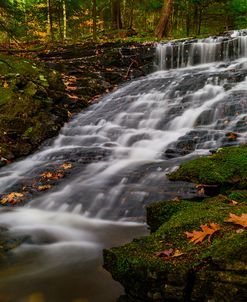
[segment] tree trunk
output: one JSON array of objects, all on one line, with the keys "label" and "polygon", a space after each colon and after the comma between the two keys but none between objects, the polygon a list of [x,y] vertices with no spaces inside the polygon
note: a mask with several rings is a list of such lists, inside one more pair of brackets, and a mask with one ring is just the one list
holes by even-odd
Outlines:
[{"label": "tree trunk", "polygon": [[186,34],[188,38],[190,34],[190,17],[189,13],[187,13],[186,18]]},{"label": "tree trunk", "polygon": [[163,38],[167,32],[169,20],[172,14],[173,8],[173,4],[174,0],[167,0],[166,3],[165,5],[164,3],[164,9],[163,9],[161,17],[158,25],[156,28],[155,32],[155,36],[159,38]]},{"label": "tree trunk", "polygon": [[112,0],[112,28],[115,29],[122,29],[121,11],[121,0]]},{"label": "tree trunk", "polygon": [[96,41],[97,39],[97,5],[96,0],[93,0],[92,14],[93,24],[93,40]]},{"label": "tree trunk", "polygon": [[197,35],[200,35],[201,31],[202,16],[202,10],[200,7],[199,14],[198,26]]},{"label": "tree trunk", "polygon": [[63,0],[62,7],[63,5],[63,40],[65,41],[67,38],[67,19],[66,4],[66,0]]},{"label": "tree trunk", "polygon": [[47,18],[47,24],[48,22],[47,31],[48,36],[52,41],[54,40],[53,23],[52,13],[51,0],[47,0],[47,11],[48,9]]}]

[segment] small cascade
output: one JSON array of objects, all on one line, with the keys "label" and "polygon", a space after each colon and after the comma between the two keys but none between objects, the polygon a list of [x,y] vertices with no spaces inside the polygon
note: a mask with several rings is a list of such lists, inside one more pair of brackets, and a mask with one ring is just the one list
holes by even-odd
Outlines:
[{"label": "small cascade", "polygon": [[[247,31],[236,31],[227,36],[194,41],[159,44],[157,48],[159,71],[134,81],[107,95],[98,103],[75,116],[63,128],[58,136],[51,140],[33,155],[0,169],[0,198],[11,192],[23,192],[29,199],[23,207],[0,207],[0,227],[8,228],[8,236],[20,236],[26,239],[12,254],[13,267],[3,270],[4,278],[0,279],[0,292],[15,302],[30,301],[33,293],[41,292],[47,302],[87,301],[92,302],[114,302],[122,291],[101,269],[101,257],[103,248],[126,242],[146,232],[144,222],[145,206],[155,201],[180,197],[184,198],[197,196],[193,184],[169,182],[165,175],[188,159],[194,158],[223,146],[233,146],[247,142]],[[35,193],[35,184],[39,183],[42,173],[53,170],[67,162],[73,167],[64,178],[51,185],[47,191]]]},{"label": "small cascade", "polygon": [[183,68],[187,66],[193,66],[201,64],[224,61],[231,61],[243,57],[247,57],[247,33],[246,29],[241,31],[235,31],[228,33],[223,36],[211,37],[209,38],[174,42],[170,42],[162,44],[158,44],[156,53],[157,55],[157,66],[158,70],[161,70],[177,68]]}]

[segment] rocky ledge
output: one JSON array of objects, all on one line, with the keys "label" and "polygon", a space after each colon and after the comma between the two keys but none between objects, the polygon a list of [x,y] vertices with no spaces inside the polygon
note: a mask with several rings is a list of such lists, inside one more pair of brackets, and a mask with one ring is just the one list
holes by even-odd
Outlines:
[{"label": "rocky ledge", "polygon": [[61,80],[58,72],[46,68],[28,59],[23,59],[13,56],[0,54],[0,59],[0,157],[0,166],[15,158],[29,153],[41,143],[44,139],[55,135],[64,122],[67,116],[67,112],[61,105],[64,98],[64,86]]},{"label": "rocky ledge", "polygon": [[[24,53],[18,52],[19,57],[12,54],[0,54],[0,167],[21,156],[26,156],[37,148],[45,139],[55,136],[63,125],[70,117],[98,99],[102,94],[107,93],[123,82],[144,75],[153,71],[153,60],[155,53],[155,48],[152,44],[128,43],[107,43],[103,44],[85,43],[87,44],[62,47],[40,53]],[[33,59],[22,58],[27,55]]]},{"label": "rocky ledge", "polygon": [[220,194],[216,196],[197,200],[177,200],[163,201],[147,206],[147,222],[152,232],[149,236],[133,240],[133,242],[123,246],[104,250],[104,267],[111,272],[113,278],[121,283],[125,288],[126,295],[119,298],[119,301],[138,302],[157,301],[245,301],[247,296],[247,234],[246,230],[247,224],[247,146],[222,148],[209,157],[202,157],[183,164],[178,170],[169,175],[169,179],[191,181],[195,183],[200,190],[215,185],[219,188]]}]

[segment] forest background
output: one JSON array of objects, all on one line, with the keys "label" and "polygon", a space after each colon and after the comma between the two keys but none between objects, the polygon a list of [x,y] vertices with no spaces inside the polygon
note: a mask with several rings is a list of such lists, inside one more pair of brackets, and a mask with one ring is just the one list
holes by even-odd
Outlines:
[{"label": "forest background", "polygon": [[154,41],[162,38],[173,39],[196,36],[201,37],[219,33],[225,31],[247,27],[247,0],[149,0],[0,0],[0,44],[7,46],[13,44],[26,45],[50,43],[80,43],[91,40],[104,42],[119,39],[123,40]]}]

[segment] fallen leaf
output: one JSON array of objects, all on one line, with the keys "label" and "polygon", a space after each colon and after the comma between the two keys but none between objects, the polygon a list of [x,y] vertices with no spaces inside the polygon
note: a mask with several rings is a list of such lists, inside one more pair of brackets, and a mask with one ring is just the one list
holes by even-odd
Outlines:
[{"label": "fallen leaf", "polygon": [[239,225],[240,225],[244,227],[247,227],[247,214],[242,214],[239,216],[231,213],[230,212],[229,217],[227,220],[224,221],[229,222]]},{"label": "fallen leaf", "polygon": [[178,257],[184,255],[184,253],[177,249],[176,249],[174,253],[171,257]]},{"label": "fallen leaf", "polygon": [[65,163],[60,166],[60,167],[64,169],[65,170],[71,169],[73,167],[72,164],[68,163]]},{"label": "fallen leaf", "polygon": [[13,192],[3,197],[0,201],[1,204],[5,204],[9,203],[11,204],[15,204],[19,202],[23,201],[24,194],[23,193]]},{"label": "fallen leaf", "polygon": [[78,96],[66,93],[66,94],[70,99],[74,100],[78,100],[80,98]]},{"label": "fallen leaf", "polygon": [[185,232],[187,238],[191,238],[190,242],[196,243],[200,243],[201,242],[208,236],[208,242],[210,242],[213,234],[220,229],[220,227],[219,225],[214,223],[210,223],[210,227],[209,227],[206,225],[202,225],[200,226],[202,230],[202,231]]},{"label": "fallen leaf", "polygon": [[53,187],[49,184],[45,185],[41,185],[35,188],[39,191],[45,191],[52,188]]},{"label": "fallen leaf", "polygon": [[66,90],[69,91],[74,91],[78,89],[78,87],[76,86],[66,86]]},{"label": "fallen leaf", "polygon": [[170,248],[172,249],[166,250],[159,252],[154,253],[155,256],[160,257],[167,257],[171,256],[172,252],[173,254],[174,249]]},{"label": "fallen leaf", "polygon": [[155,256],[160,257],[169,258],[173,258],[178,257],[183,255],[184,253],[177,249],[175,250],[172,248],[168,250],[166,250],[159,252],[154,253]]},{"label": "fallen leaf", "polygon": [[238,135],[237,134],[233,132],[230,132],[226,134],[226,137],[230,140],[235,141],[237,139]]},{"label": "fallen leaf", "polygon": [[8,88],[9,86],[8,82],[5,80],[3,84],[4,89],[5,88]]},{"label": "fallen leaf", "polygon": [[41,177],[44,179],[51,180],[57,180],[63,177],[64,177],[64,173],[61,171],[57,171],[59,172],[46,172],[42,174],[41,173]]},{"label": "fallen leaf", "polygon": [[242,228],[239,229],[235,231],[237,232],[235,233],[239,234],[243,233],[245,230]]}]

